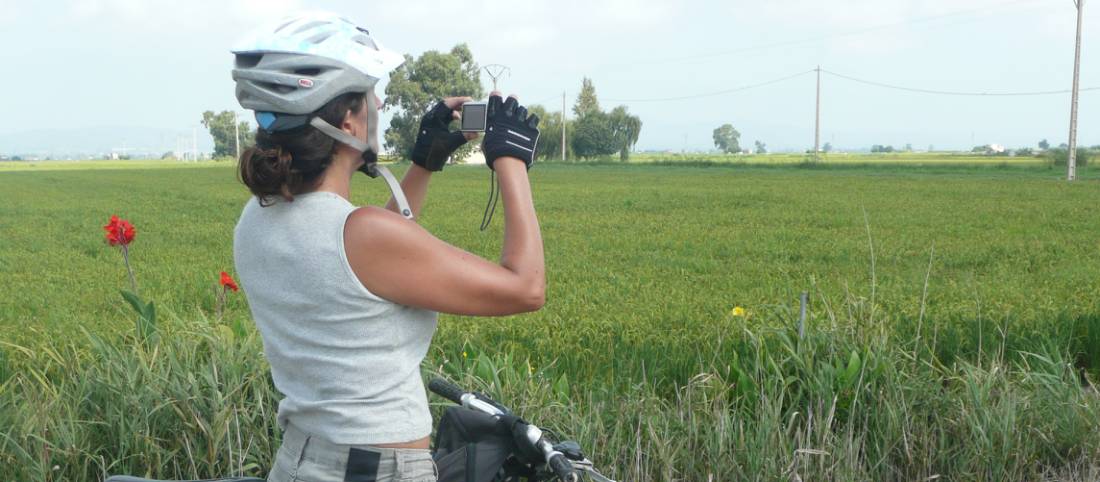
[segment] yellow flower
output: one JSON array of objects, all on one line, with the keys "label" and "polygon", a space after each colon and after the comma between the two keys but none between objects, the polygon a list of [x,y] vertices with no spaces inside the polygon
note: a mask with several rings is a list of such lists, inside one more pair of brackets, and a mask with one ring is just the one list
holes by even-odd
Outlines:
[{"label": "yellow flower", "polygon": [[468,357],[467,353],[468,352],[464,351],[462,352],[462,356],[464,359]]},{"label": "yellow flower", "polygon": [[731,310],[731,315],[737,317],[743,317],[747,314],[744,308],[740,306],[736,306]]}]

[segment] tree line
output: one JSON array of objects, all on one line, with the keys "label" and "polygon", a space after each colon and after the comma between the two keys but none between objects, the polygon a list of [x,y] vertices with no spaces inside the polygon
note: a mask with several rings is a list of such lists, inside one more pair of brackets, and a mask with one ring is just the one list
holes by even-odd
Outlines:
[{"label": "tree line", "polygon": [[[480,68],[467,44],[458,44],[448,52],[428,51],[416,58],[405,54],[405,63],[393,72],[384,93],[384,109],[396,111],[384,133],[385,147],[399,157],[406,159],[415,141],[420,117],[437,99],[461,95],[483,100],[487,94],[481,83]],[[602,110],[592,80],[584,77],[570,118],[564,119],[561,111],[552,111],[541,105],[527,105],[528,110],[539,116],[541,132],[536,149],[537,158],[545,160],[568,159],[607,159],[617,155],[621,161],[627,161],[640,136],[642,121],[621,104],[608,111]],[[233,157],[236,153],[238,130],[242,150],[253,143],[254,132],[247,121],[238,120],[234,111],[207,111],[202,114],[202,122],[214,140],[214,157]],[[1013,151],[996,149],[991,146],[977,146],[971,152],[987,155],[1042,156],[1055,165],[1065,165],[1069,147],[1064,145],[1052,148],[1045,139],[1038,144],[1039,151],[1026,148]],[[726,153],[739,153],[744,151],[740,143],[741,134],[729,123],[716,127],[712,133],[715,148]],[[1078,165],[1086,165],[1092,156],[1100,152],[1100,146],[1077,148]],[[871,153],[909,152],[913,150],[910,144],[899,150],[890,145],[873,145]],[[455,160],[465,159],[476,147],[476,143],[469,143],[455,153]],[[761,140],[755,140],[753,152],[766,153],[768,148]],[[823,152],[831,152],[832,146],[828,143],[821,147]],[[562,134],[566,137],[563,157]]]},{"label": "tree line", "polygon": [[[414,144],[421,115],[438,99],[455,96],[467,96],[477,99],[485,99],[486,93],[481,83],[480,68],[467,45],[459,44],[447,52],[428,51],[416,58],[406,55],[404,64],[392,73],[385,91],[383,108],[396,111],[384,133],[385,147],[399,157],[406,159]],[[621,105],[607,111],[601,109],[593,82],[584,77],[581,90],[572,111],[572,118],[565,120],[564,130],[561,111],[551,111],[540,105],[527,105],[528,110],[540,116],[540,133],[535,155],[541,159],[560,159],[562,155],[562,134],[566,135],[565,152],[567,159],[593,159],[610,158],[617,154],[620,160],[627,161],[640,136],[642,121]],[[237,133],[234,128],[235,114],[228,110],[217,113],[204,111],[202,122],[214,139],[214,157],[233,157],[236,152]],[[254,132],[246,122],[239,122],[241,149],[253,144]],[[471,155],[477,143],[470,143],[459,149],[454,156],[457,161]]]}]

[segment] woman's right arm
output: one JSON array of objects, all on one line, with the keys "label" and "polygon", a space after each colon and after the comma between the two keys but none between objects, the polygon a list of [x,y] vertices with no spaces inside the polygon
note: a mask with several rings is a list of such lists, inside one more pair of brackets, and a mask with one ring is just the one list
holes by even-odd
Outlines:
[{"label": "woman's right arm", "polygon": [[440,240],[414,222],[409,221],[390,211],[373,207],[359,208],[348,217],[344,230],[345,250],[352,269],[359,280],[372,293],[399,304],[459,315],[497,316],[536,311],[544,305],[546,284],[543,245],[533,202],[525,163],[519,159],[503,157],[496,160],[494,166],[500,183],[505,219],[504,243],[499,264],[491,262]]}]

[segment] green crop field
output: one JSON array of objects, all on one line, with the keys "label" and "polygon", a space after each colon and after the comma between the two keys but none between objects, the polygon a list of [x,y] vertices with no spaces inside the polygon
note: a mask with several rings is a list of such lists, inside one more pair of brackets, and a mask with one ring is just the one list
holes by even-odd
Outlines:
[{"label": "green crop field", "polygon": [[[803,165],[800,158],[673,165],[674,158],[652,157],[659,164],[547,164],[530,171],[546,248],[548,290],[545,308],[527,316],[484,319],[443,315],[424,373],[440,373],[492,394],[530,419],[580,441],[603,472],[620,481],[666,480],[1092,480],[1100,475],[1100,400],[1092,381],[1100,371],[1100,170],[1090,166],[1072,185],[1041,161],[969,162],[927,158],[851,156],[817,165]],[[230,293],[224,315],[216,316],[215,284],[222,269],[232,274],[232,228],[248,195],[228,163],[89,162],[0,165],[0,480],[90,480],[121,472],[178,478],[265,473],[278,444],[273,411],[277,401],[243,295]],[[500,253],[502,218],[484,233],[477,230],[489,187],[486,168],[451,167],[434,179],[421,223],[444,240],[494,260]],[[141,295],[157,304],[159,337],[144,343],[134,337],[135,316],[117,292],[129,283],[119,250],[104,244],[102,227],[116,213],[138,227],[130,254]],[[362,176],[353,183],[353,203],[381,203],[388,194],[383,183]],[[809,316],[799,335],[798,297],[809,292]]]},{"label": "green crop field", "polygon": [[[1009,167],[1038,167],[1047,165],[1050,161],[1040,158],[1030,157],[991,156],[976,154],[963,154],[951,152],[924,152],[920,153],[906,152],[873,154],[833,152],[821,154],[820,162],[826,165],[850,166],[855,165],[888,167],[893,166],[912,167],[945,166],[970,167],[988,166]],[[739,164],[753,166],[763,166],[774,165],[783,166],[803,163],[810,160],[810,154],[785,153],[744,155],[739,154],[657,153],[641,153],[630,157],[632,163],[682,163],[686,162],[724,164]]]}]

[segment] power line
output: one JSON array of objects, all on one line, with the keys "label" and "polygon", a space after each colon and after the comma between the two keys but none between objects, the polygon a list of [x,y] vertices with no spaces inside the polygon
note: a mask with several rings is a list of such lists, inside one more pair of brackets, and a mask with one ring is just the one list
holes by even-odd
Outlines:
[{"label": "power line", "polygon": [[[902,86],[858,78],[822,69],[822,72],[840,78],[851,81],[883,88],[926,94],[958,96],[976,96],[980,97],[999,96],[1034,96],[1053,95],[1071,93],[1069,89],[1060,90],[1038,91],[1010,92],[992,92],[958,91],[940,90]],[[1100,87],[1089,87],[1080,89],[1080,91],[1085,91],[1100,90]]]},{"label": "power line", "polygon": [[658,102],[684,100],[716,96],[726,94],[748,90],[773,84],[796,78],[816,71],[811,69],[794,74],[762,82],[719,91],[675,97],[657,98],[627,99],[620,99],[608,98],[603,100],[613,102]]},{"label": "power line", "polygon": [[[557,93],[554,95],[546,98],[537,102],[533,102],[525,105],[542,105],[552,100],[555,100],[559,97]],[[563,94],[564,96],[564,91]]]},{"label": "power line", "polygon": [[[850,81],[884,88],[924,94],[959,96],[992,97],[1035,96],[1055,95],[1071,93],[1070,89],[1037,91],[992,92],[942,90],[903,86],[859,78],[823,69],[819,69],[821,72],[839,78]],[[633,103],[642,102],[661,102],[687,100],[723,95],[757,88],[793,79],[817,71],[817,69],[811,69],[797,73],[761,82],[718,91],[672,97],[654,98],[632,98],[628,99],[610,98],[604,98],[604,101]],[[1100,91],[1100,86],[1080,88],[1079,91]],[[557,97],[556,95],[531,104],[543,104]]]}]

